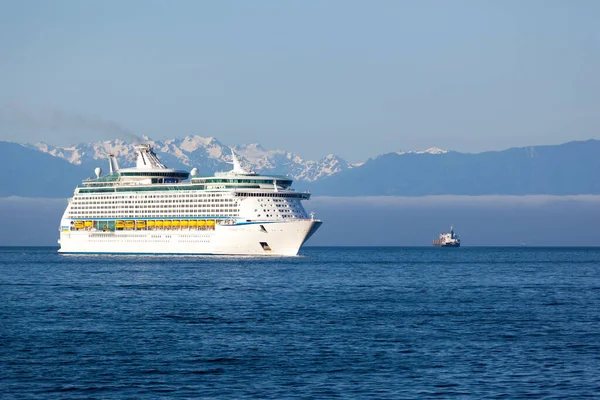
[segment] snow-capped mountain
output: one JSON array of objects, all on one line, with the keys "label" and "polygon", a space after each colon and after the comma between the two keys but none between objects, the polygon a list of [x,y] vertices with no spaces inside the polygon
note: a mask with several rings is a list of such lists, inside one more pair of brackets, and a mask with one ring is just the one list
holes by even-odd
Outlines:
[{"label": "snow-capped mountain", "polygon": [[[319,161],[305,160],[293,153],[280,150],[266,150],[260,145],[255,143],[243,145],[231,146],[244,166],[259,173],[283,174],[291,176],[296,180],[311,182],[353,167],[341,158],[331,154]],[[188,136],[184,138],[169,139],[162,141],[143,137],[144,142],[151,144],[161,159],[168,167],[188,169],[195,167],[203,174],[209,174],[218,171],[226,170],[230,168],[227,163],[231,161],[231,155],[230,148],[212,137]],[[121,167],[132,166],[135,162],[135,152],[132,148],[136,145],[116,138],[116,140],[74,145],[67,147],[52,146],[46,143],[38,143],[25,145],[28,147],[66,160],[73,164],[92,168],[104,165],[109,154],[116,155]]]},{"label": "snow-capped mountain", "polygon": [[406,151],[408,152],[401,151],[395,153],[399,155],[408,154],[431,154],[436,155],[448,153],[448,151],[436,147],[432,147],[422,151]]},{"label": "snow-capped mountain", "polygon": [[304,160],[293,153],[287,152],[280,150],[266,150],[258,143],[233,147],[235,152],[243,157],[255,171],[262,172],[271,172],[285,174],[292,176],[295,180],[314,181],[325,176],[329,176],[352,167],[343,159],[332,154],[328,155],[320,161]]},{"label": "snow-capped mountain", "polygon": [[[231,146],[244,166],[248,169],[265,174],[281,174],[288,175],[298,181],[313,182],[349,169],[360,167],[363,163],[350,164],[338,156],[330,154],[318,161],[304,159],[294,153],[282,150],[268,150],[256,143]],[[230,146],[224,145],[215,138],[191,135],[187,137],[164,140],[153,140],[145,136],[141,137],[143,141],[152,145],[161,160],[169,167],[189,170],[196,166],[201,174],[211,174],[216,171],[228,170],[231,159]],[[26,147],[66,160],[72,164],[92,169],[98,166],[104,167],[109,154],[116,155],[121,167],[131,166],[135,164],[134,144],[119,139],[114,140],[79,144],[66,147],[53,146],[46,143],[27,144]],[[424,151],[401,153],[397,154],[443,154],[447,151],[436,148],[431,148]]]}]

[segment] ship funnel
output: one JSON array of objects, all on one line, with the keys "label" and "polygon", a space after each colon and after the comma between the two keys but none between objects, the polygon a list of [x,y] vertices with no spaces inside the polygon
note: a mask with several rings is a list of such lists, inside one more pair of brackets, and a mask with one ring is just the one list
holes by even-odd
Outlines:
[{"label": "ship funnel", "polygon": [[167,167],[161,163],[149,144],[142,144],[134,146],[137,152],[137,157],[136,162],[137,168],[157,168],[164,169]]},{"label": "ship funnel", "polygon": [[119,165],[117,160],[113,154],[109,154],[109,164],[110,174],[119,170]]}]

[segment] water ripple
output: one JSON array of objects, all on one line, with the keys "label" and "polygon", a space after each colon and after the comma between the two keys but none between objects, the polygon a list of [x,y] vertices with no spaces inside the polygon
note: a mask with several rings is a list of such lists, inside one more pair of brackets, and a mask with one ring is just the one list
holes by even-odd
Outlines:
[{"label": "water ripple", "polygon": [[302,257],[282,258],[226,257],[80,256],[64,257],[47,248],[0,248],[0,392],[3,398],[61,399],[65,398],[142,399],[183,398],[358,398],[600,398],[600,248],[480,248],[451,251],[429,248],[307,248]]}]

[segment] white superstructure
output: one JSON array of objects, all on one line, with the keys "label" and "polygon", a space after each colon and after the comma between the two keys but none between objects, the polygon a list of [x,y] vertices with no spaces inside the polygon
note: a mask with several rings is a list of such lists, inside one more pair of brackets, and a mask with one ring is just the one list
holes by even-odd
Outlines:
[{"label": "white superstructure", "polygon": [[450,232],[440,234],[438,239],[433,239],[433,245],[440,247],[460,247],[460,239],[454,231],[452,225],[450,228]]},{"label": "white superstructure", "polygon": [[76,189],[60,221],[60,253],[191,254],[274,255],[296,255],[302,245],[318,228],[322,222],[307,214],[300,201],[309,199],[311,193],[297,192],[290,188],[293,180],[287,176],[261,175],[243,169],[232,150],[233,170],[200,177],[196,168],[191,171],[191,181],[182,182],[190,177],[190,173],[165,167],[148,144],[136,146],[137,156],[136,167],[120,169],[114,156],[109,156],[110,172],[102,177],[100,168],[96,168],[96,178],[86,180]]}]

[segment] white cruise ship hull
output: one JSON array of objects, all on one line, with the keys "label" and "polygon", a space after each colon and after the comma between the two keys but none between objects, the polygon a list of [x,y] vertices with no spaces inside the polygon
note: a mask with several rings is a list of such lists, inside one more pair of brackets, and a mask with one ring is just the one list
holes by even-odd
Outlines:
[{"label": "white cruise ship hull", "polygon": [[179,254],[192,255],[196,254],[219,255],[255,255],[296,256],[303,243],[318,229],[322,221],[309,219],[284,222],[255,222],[230,225],[217,225],[214,230],[196,230],[192,229],[168,230],[121,230],[106,232],[99,230],[82,230],[61,232],[59,252],[65,254]]}]

